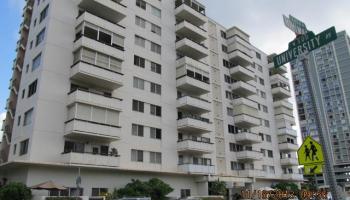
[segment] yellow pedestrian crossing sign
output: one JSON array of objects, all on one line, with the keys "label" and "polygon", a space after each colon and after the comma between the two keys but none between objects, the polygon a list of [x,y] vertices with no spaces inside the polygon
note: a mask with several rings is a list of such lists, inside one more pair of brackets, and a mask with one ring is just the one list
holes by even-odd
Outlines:
[{"label": "yellow pedestrian crossing sign", "polygon": [[305,165],[304,168],[304,175],[308,175],[323,174],[323,164],[316,164],[314,165]]},{"label": "yellow pedestrian crossing sign", "polygon": [[324,158],[322,148],[320,144],[309,136],[304,140],[304,141],[300,148],[299,148],[297,152],[298,156],[298,161],[300,165],[306,165],[323,164],[324,162]]}]

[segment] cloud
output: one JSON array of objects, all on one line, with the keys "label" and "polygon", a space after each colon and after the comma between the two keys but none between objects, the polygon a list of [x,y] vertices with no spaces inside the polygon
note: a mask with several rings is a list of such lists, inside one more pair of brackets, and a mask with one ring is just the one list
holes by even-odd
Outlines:
[{"label": "cloud", "polygon": [[1,130],[3,124],[3,120],[4,120],[6,116],[6,112],[4,112],[0,114],[0,141],[2,141],[3,130],[2,132]]}]

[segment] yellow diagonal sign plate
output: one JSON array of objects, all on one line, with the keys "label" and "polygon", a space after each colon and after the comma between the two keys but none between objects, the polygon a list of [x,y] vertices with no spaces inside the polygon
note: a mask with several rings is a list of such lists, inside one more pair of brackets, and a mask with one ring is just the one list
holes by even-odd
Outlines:
[{"label": "yellow diagonal sign plate", "polygon": [[298,160],[300,165],[305,165],[320,164],[324,162],[324,158],[322,148],[320,144],[309,136],[304,140],[304,141],[300,148],[298,150]]},{"label": "yellow diagonal sign plate", "polygon": [[304,165],[304,175],[308,175],[321,174],[323,173],[323,164],[316,164],[314,165]]}]

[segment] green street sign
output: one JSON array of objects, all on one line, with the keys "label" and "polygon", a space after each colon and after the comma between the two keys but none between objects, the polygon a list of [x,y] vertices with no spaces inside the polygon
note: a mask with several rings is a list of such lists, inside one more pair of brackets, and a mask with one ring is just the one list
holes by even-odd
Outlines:
[{"label": "green street sign", "polygon": [[337,34],[334,26],[322,32],[317,35],[314,35],[311,31],[306,34],[298,37],[289,44],[289,49],[281,54],[277,55],[273,58],[275,68],[279,67],[280,66],[293,60],[297,59],[298,56],[316,49],[333,41],[337,39]]}]

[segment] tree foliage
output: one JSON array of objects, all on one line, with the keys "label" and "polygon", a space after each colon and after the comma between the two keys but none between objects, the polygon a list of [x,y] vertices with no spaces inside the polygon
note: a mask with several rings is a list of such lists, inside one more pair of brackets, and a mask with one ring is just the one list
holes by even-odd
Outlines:
[{"label": "tree foliage", "polygon": [[31,190],[22,183],[10,183],[6,185],[0,188],[0,200],[31,200],[32,196]]},{"label": "tree foliage", "polygon": [[212,195],[217,195],[226,196],[227,191],[226,187],[226,183],[222,181],[217,180],[213,182],[210,182],[209,187],[209,194]]},{"label": "tree foliage", "polygon": [[117,197],[121,198],[124,197],[150,197],[154,200],[162,200],[166,199],[166,195],[173,191],[173,188],[172,188],[161,180],[156,178],[153,178],[148,181],[144,182],[137,180],[132,179],[132,182],[127,184],[124,188],[121,188],[117,190]]}]

